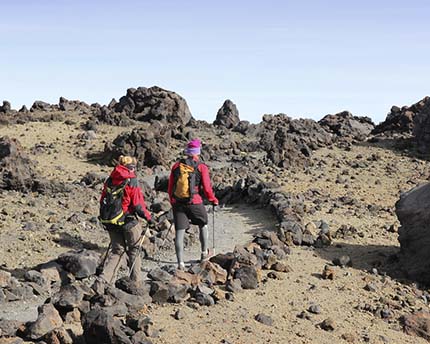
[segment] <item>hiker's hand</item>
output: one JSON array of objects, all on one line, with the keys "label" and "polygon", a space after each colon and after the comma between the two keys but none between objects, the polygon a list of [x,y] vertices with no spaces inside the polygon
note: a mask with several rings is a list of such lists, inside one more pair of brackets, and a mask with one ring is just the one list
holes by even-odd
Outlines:
[{"label": "hiker's hand", "polygon": [[151,226],[155,226],[156,225],[156,221],[155,223],[154,219],[150,218],[152,219],[147,220],[148,225]]},{"label": "hiker's hand", "polygon": [[219,205],[219,201],[218,200],[214,200],[213,202],[212,200],[212,205],[214,206],[218,206]]}]

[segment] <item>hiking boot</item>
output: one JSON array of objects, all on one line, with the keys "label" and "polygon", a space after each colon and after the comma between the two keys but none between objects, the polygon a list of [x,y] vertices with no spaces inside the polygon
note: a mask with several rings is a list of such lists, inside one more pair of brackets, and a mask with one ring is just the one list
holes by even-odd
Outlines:
[{"label": "hiking boot", "polygon": [[201,263],[209,260],[210,256],[209,255],[209,249],[205,250],[207,251],[201,252],[201,256],[200,261]]},{"label": "hiking boot", "polygon": [[185,270],[185,266],[184,262],[180,262],[179,264],[178,262],[178,270],[184,271]]}]

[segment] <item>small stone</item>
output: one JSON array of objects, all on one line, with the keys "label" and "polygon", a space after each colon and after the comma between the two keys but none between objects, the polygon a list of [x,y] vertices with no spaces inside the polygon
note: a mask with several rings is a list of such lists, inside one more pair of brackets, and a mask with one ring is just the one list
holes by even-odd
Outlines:
[{"label": "small stone", "polygon": [[325,279],[333,280],[334,278],[335,272],[333,268],[327,265],[325,265],[322,274],[322,278]]},{"label": "small stone", "polygon": [[377,290],[377,286],[373,283],[368,283],[364,288],[364,290],[371,292],[376,292]]},{"label": "small stone", "polygon": [[318,305],[314,305],[316,304],[312,305],[308,308],[308,310],[309,312],[315,314],[320,314],[321,312],[321,307]]},{"label": "small stone", "polygon": [[180,320],[184,318],[184,316],[185,316],[183,311],[182,310],[178,310],[174,313],[174,317],[176,320]]},{"label": "small stone", "polygon": [[334,322],[331,318],[328,318],[318,325],[322,328],[320,329],[322,329],[326,331],[334,331],[335,327],[335,323]]},{"label": "small stone", "polygon": [[255,316],[255,320],[263,324],[268,326],[272,326],[274,322],[272,318],[270,316],[260,313]]}]

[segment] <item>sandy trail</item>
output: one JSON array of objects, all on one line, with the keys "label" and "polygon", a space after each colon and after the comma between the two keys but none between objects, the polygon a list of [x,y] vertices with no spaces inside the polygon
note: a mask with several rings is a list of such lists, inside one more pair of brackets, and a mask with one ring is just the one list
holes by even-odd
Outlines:
[{"label": "sandy trail", "polygon": [[[234,247],[239,244],[244,244],[252,239],[254,233],[260,232],[266,230],[275,230],[276,219],[268,210],[242,204],[218,208],[215,212],[215,231],[213,232],[213,216],[212,207],[208,205],[209,229],[209,248],[215,247],[215,254],[229,252],[233,251]],[[146,272],[159,265],[176,265],[176,258],[174,249],[173,247],[168,250],[163,250],[156,253],[154,259],[145,259],[143,263],[143,268]],[[199,241],[191,246],[185,248],[184,253],[184,257],[186,266],[199,260],[201,251]],[[215,245],[213,245],[213,233],[215,239]]]}]

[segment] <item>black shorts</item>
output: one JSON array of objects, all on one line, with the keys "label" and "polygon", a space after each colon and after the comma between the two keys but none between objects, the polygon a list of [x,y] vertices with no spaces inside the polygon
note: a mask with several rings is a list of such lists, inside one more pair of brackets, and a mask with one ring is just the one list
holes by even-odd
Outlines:
[{"label": "black shorts", "polygon": [[203,226],[208,223],[208,215],[205,206],[202,204],[175,204],[173,207],[173,213],[175,225],[176,230],[188,229],[190,222],[194,225]]}]

